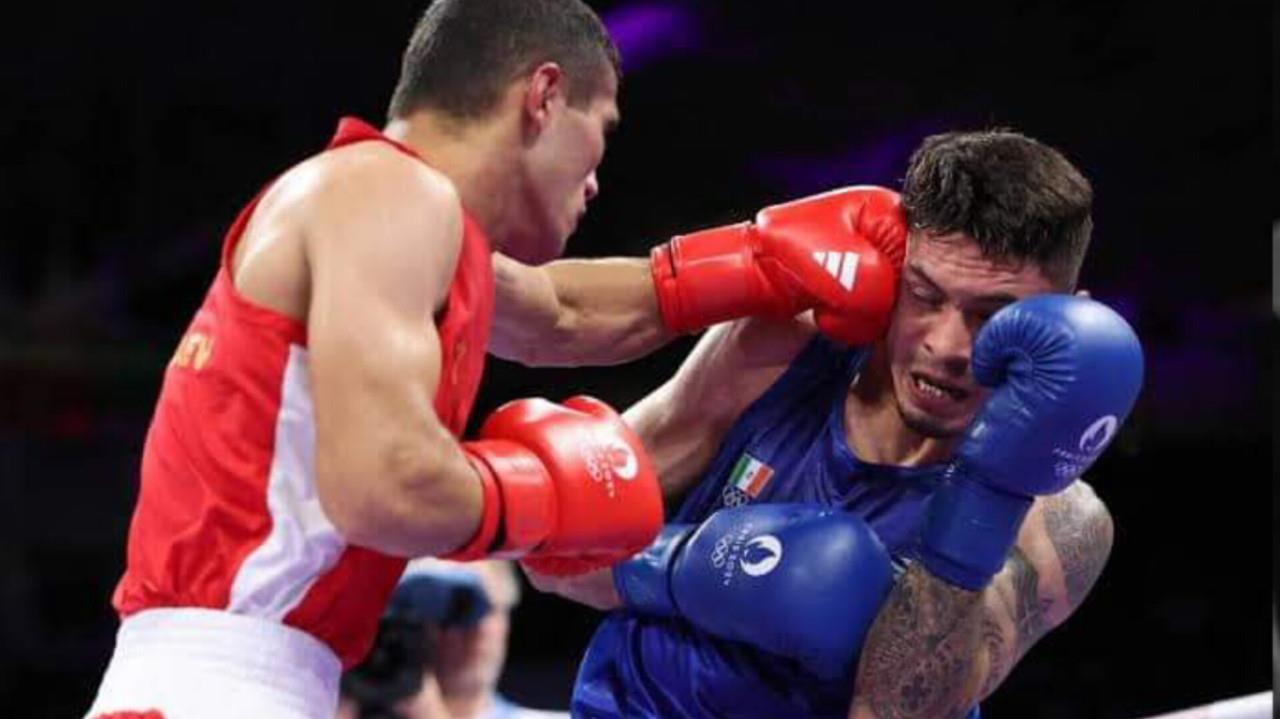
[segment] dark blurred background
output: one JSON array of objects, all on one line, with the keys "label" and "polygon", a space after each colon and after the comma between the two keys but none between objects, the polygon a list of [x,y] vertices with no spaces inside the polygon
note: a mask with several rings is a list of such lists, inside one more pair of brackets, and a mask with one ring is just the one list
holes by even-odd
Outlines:
[{"label": "dark blurred background", "polygon": [[[1269,684],[1272,521],[1268,392],[1272,347],[1280,336],[1270,310],[1266,227],[1280,209],[1275,186],[1271,34],[1279,25],[1274,4],[1165,2],[1074,3],[650,2],[596,2],[624,53],[623,122],[601,171],[602,194],[570,246],[570,255],[640,254],[674,232],[747,217],[762,205],[846,183],[898,185],[911,148],[933,131],[1001,126],[1016,128],[1061,148],[1095,183],[1097,233],[1082,283],[1135,323],[1148,351],[1148,378],[1140,406],[1118,443],[1090,476],[1118,522],[1115,555],[1093,595],[1067,625],[1041,642],[986,707],[988,717],[1129,717],[1261,690]],[[25,20],[7,16],[0,31],[0,640],[0,708],[5,716],[75,717],[86,708],[110,652],[116,623],[108,599],[122,564],[140,451],[163,365],[214,273],[220,238],[240,206],[277,173],[323,146],[341,114],[382,122],[402,49],[424,0],[382,0],[366,3],[284,2],[31,4]],[[534,706],[564,706],[580,651],[598,618],[592,612],[530,593],[516,617],[505,692]],[[517,395],[589,392],[626,406],[671,373],[693,343],[687,339],[621,370],[529,370],[494,360],[475,415]]]}]

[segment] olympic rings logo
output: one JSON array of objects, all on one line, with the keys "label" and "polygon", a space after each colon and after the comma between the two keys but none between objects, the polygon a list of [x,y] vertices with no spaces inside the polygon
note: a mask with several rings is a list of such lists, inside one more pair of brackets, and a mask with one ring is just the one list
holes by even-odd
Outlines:
[{"label": "olympic rings logo", "polygon": [[722,505],[726,508],[730,508],[740,506],[747,503],[750,498],[746,493],[728,484],[723,490],[721,494],[721,499]]},{"label": "olympic rings logo", "polygon": [[597,482],[607,481],[615,477],[627,481],[635,479],[638,474],[638,460],[633,450],[624,442],[616,438],[607,436],[597,436],[595,442],[582,446],[582,455],[586,463],[589,475]]},{"label": "olympic rings logo", "polygon": [[711,554],[711,561],[713,566],[717,568],[722,568],[728,557],[732,540],[730,536],[723,536],[716,541]]}]

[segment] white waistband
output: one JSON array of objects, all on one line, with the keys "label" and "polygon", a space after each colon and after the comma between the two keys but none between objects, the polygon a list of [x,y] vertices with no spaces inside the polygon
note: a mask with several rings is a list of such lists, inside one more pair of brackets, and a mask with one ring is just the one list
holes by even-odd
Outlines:
[{"label": "white waistband", "polygon": [[112,710],[157,708],[164,711],[167,719],[207,716],[281,716],[331,719],[335,710],[341,669],[340,661],[328,646],[301,630],[259,618],[204,608],[150,609],[125,618],[118,633],[116,647],[91,714]]}]

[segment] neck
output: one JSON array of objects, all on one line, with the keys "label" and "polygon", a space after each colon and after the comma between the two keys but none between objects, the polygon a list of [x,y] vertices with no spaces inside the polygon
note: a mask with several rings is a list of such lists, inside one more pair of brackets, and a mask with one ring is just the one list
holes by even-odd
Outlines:
[{"label": "neck", "polygon": [[493,249],[501,251],[511,241],[513,226],[510,209],[518,143],[518,127],[514,132],[502,118],[465,123],[427,111],[419,111],[405,118],[393,119],[384,130],[384,134],[410,147],[429,165],[446,176],[453,184],[465,209],[484,229]]},{"label": "neck", "polygon": [[905,424],[893,394],[892,379],[881,346],[877,346],[863,370],[850,389],[845,404],[846,434],[848,442],[859,459],[871,463],[907,467],[939,462],[950,456],[957,442],[955,438],[938,439],[918,433]]},{"label": "neck", "polygon": [[470,719],[484,715],[490,709],[493,702],[493,694],[489,691],[476,691],[457,694],[458,693],[444,695],[444,702],[447,707],[449,716],[458,719]]}]

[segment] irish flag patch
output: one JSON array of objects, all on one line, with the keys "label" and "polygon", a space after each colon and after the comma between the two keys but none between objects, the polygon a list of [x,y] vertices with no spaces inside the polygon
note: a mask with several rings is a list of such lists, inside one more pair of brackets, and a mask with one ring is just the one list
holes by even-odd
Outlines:
[{"label": "irish flag patch", "polygon": [[730,478],[731,485],[754,499],[759,495],[774,474],[773,468],[745,453],[739,459],[734,468]]}]

